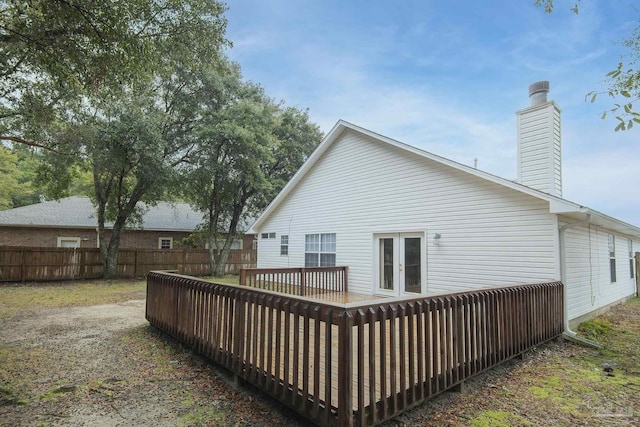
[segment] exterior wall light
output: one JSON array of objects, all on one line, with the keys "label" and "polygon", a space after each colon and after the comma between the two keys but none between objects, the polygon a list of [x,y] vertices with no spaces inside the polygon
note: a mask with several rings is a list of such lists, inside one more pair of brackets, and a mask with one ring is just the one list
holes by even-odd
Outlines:
[{"label": "exterior wall light", "polygon": [[440,244],[441,234],[439,233],[435,233],[433,237],[434,243],[437,247]]}]

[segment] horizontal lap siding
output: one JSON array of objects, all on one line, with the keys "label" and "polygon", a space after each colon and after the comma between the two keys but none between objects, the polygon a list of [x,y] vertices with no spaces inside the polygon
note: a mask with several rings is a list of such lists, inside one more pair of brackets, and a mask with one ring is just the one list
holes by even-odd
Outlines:
[{"label": "horizontal lap siding", "polygon": [[[349,265],[349,291],[371,293],[373,285],[373,233],[405,231],[427,231],[427,285],[430,292],[449,291],[522,282],[544,281],[554,279],[554,218],[548,211],[548,203],[377,141],[348,130],[331,147],[263,225],[260,232],[276,232],[276,239],[259,239],[258,267],[296,267],[304,265],[304,235],[311,233],[336,233],[337,265]],[[280,237],[284,234],[289,235],[289,256],[280,256]],[[433,246],[433,233],[442,234],[440,246]]]},{"label": "horizontal lap siding", "polygon": [[531,107],[520,112],[518,116],[519,142],[519,182],[542,191],[559,196],[562,196],[561,165],[561,138],[560,113],[555,107],[553,103]]},{"label": "horizontal lap siding", "polygon": [[[608,236],[612,231],[592,225],[566,229],[565,233],[566,273],[566,289],[568,300],[568,315],[570,320],[622,299],[635,293],[635,279],[630,278],[628,248],[628,237],[614,233],[616,244],[616,282],[611,284],[609,267]],[[634,242],[634,248],[639,248],[638,242]]]}]

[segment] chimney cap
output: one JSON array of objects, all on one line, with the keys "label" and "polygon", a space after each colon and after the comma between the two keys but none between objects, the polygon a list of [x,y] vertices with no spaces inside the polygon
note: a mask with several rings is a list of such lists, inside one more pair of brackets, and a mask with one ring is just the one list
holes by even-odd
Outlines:
[{"label": "chimney cap", "polygon": [[535,83],[534,83],[529,86],[529,96],[531,96],[537,93],[541,92],[545,92],[549,93],[550,87],[549,81],[540,81]]},{"label": "chimney cap", "polygon": [[543,104],[547,102],[547,95],[549,92],[550,86],[549,81],[541,81],[534,83],[529,86],[529,97],[531,101],[532,106]]}]

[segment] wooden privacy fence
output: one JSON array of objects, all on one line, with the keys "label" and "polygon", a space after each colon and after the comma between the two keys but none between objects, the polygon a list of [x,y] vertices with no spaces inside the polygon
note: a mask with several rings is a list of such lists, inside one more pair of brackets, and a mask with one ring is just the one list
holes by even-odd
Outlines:
[{"label": "wooden privacy fence", "polygon": [[[85,279],[101,278],[104,273],[99,248],[36,248],[0,247],[0,281],[31,281]],[[119,277],[142,277],[152,270],[175,270],[184,274],[195,275],[211,275],[207,249],[198,249],[151,250],[147,249],[119,249],[117,267]],[[256,251],[231,250],[224,271],[230,274],[239,274],[241,269],[255,267],[257,256]]]},{"label": "wooden privacy fence", "polygon": [[563,332],[563,285],[559,282],[483,290],[447,295],[406,299],[375,300],[368,303],[337,304],[247,287],[213,283],[174,274],[151,272],[147,277],[146,318],[154,325],[172,335],[318,424],[322,425],[357,426],[375,425],[400,413],[412,406],[461,383],[474,375],[524,352],[531,347],[558,336]]},{"label": "wooden privacy fence", "polygon": [[292,268],[271,268],[267,269],[249,268],[240,270],[240,285],[276,291],[294,295],[309,296],[334,292],[346,292],[348,288],[348,266],[336,266],[334,267],[314,267]]}]

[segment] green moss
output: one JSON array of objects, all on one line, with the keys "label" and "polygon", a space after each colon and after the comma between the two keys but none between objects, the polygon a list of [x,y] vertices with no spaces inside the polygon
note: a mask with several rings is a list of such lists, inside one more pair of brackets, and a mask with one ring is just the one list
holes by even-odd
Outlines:
[{"label": "green moss", "polygon": [[224,422],[226,417],[224,412],[219,411],[217,408],[209,406],[199,406],[195,405],[189,409],[187,413],[178,418],[178,426],[184,427],[191,426],[199,426],[222,425]]},{"label": "green moss", "polygon": [[519,415],[502,411],[488,410],[483,412],[471,421],[471,427],[501,427],[522,426],[531,425],[533,424],[523,417]]},{"label": "green moss", "polygon": [[602,341],[605,335],[612,330],[612,326],[610,322],[606,319],[602,317],[598,317],[591,320],[581,323],[578,328],[578,332],[585,337],[591,340],[598,341]]}]

